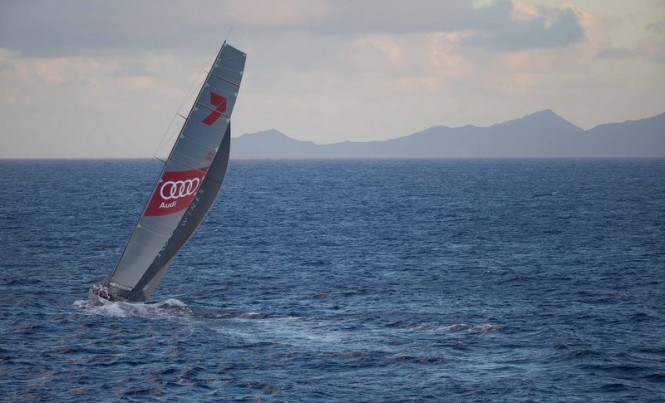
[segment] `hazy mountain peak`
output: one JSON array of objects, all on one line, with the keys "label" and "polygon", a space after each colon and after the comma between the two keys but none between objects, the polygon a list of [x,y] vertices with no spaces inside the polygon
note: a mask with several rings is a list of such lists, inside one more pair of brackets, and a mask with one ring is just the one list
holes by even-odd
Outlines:
[{"label": "hazy mountain peak", "polygon": [[527,117],[542,118],[550,119],[553,118],[563,119],[551,109],[545,109],[540,111],[538,111],[525,116]]},{"label": "hazy mountain peak", "polygon": [[258,131],[260,132],[248,133],[244,134],[240,136],[239,137],[239,138],[248,137],[260,137],[265,139],[266,138],[277,138],[275,139],[283,138],[281,139],[286,138],[290,139],[289,137],[275,129],[267,129],[269,130]]},{"label": "hazy mountain peak", "polygon": [[532,113],[523,117],[494,125],[491,127],[500,126],[513,126],[517,125],[521,126],[525,125],[529,126],[546,127],[552,127],[561,130],[583,131],[584,130],[568,121],[550,109],[546,109]]},{"label": "hazy mountain peak", "polygon": [[601,125],[589,130],[584,130],[567,121],[549,108],[516,119],[486,127],[463,126],[456,128],[437,126],[393,140],[366,142],[343,142],[316,146],[313,142],[295,140],[274,129],[243,135],[233,141],[232,158],[286,158],[305,159],[320,158],[463,158],[588,157],[652,157],[663,158],[665,154],[665,114],[635,121]]}]

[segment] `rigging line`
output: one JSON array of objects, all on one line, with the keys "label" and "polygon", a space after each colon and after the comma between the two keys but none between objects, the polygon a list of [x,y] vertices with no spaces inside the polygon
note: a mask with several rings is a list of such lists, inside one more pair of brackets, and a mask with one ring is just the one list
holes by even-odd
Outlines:
[{"label": "rigging line", "polygon": [[167,128],[164,133],[161,140],[153,154],[153,158],[157,158],[157,154],[162,150],[165,145],[167,138],[176,119],[176,116],[180,115],[179,113],[187,101],[192,95],[195,89],[196,84],[200,81],[201,75],[203,69],[200,69],[195,78],[192,82],[189,89],[188,89],[179,106],[176,113],[172,117]]},{"label": "rigging line", "polygon": [[[162,137],[162,138],[153,154],[153,159],[157,159],[162,160],[157,155],[162,149],[165,145],[169,131],[170,131],[175,121],[176,116],[180,116],[186,120],[188,119],[179,113],[193,94],[198,86],[199,82],[205,82],[205,78],[201,80],[202,73],[207,77],[208,73],[205,68],[201,68],[192,82],[188,90],[182,100],[177,110],[176,114],[173,115]],[[217,53],[213,56],[208,56],[205,66],[209,66],[212,64],[211,60],[217,57]],[[195,99],[192,103],[192,105],[195,103]]]}]

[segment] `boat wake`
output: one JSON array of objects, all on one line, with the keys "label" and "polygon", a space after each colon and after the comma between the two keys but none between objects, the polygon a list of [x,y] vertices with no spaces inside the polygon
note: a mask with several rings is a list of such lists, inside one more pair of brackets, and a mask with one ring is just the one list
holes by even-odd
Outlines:
[{"label": "boat wake", "polygon": [[389,325],[392,327],[404,329],[434,333],[465,333],[485,335],[494,333],[503,330],[502,326],[489,324],[476,324],[458,323],[450,325],[440,326],[435,326],[422,323],[398,322]]},{"label": "boat wake", "polygon": [[250,312],[234,313],[228,312],[230,313],[217,313],[205,314],[202,316],[206,319],[229,320],[255,320],[278,319],[298,319],[297,317],[286,315],[274,314],[270,313]]},{"label": "boat wake", "polygon": [[177,317],[186,317],[193,316],[193,313],[186,303],[176,299],[169,299],[167,300],[149,304],[139,303],[116,302],[108,304],[100,305],[89,300],[76,300],[73,305],[82,310],[84,314],[91,315],[101,315],[115,317],[137,317],[154,318]]}]

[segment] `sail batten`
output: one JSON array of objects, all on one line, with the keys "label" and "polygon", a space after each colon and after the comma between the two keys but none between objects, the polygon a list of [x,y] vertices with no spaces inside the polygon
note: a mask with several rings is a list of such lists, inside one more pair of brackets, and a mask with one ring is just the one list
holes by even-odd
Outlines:
[{"label": "sail batten", "polygon": [[230,118],[237,98],[239,85],[243,74],[246,54],[224,42],[205,80],[187,117],[179,115],[185,119],[179,135],[166,161],[143,212],[113,270],[105,283],[111,298],[133,302],[142,302],[146,301],[182,246],[188,241],[203,220],[219,192],[228,164],[230,145]]},{"label": "sail batten", "polygon": [[[202,104],[201,104],[197,102],[196,105],[206,109],[209,111],[213,111],[219,113],[219,114],[228,118],[230,118],[230,114],[228,114],[224,112],[220,112],[210,106]],[[235,94],[236,96],[238,95],[236,94]]]},{"label": "sail batten", "polygon": [[240,87],[240,83],[236,83],[224,78],[224,77],[214,74],[210,73],[211,76],[217,78],[235,86],[239,88]]}]

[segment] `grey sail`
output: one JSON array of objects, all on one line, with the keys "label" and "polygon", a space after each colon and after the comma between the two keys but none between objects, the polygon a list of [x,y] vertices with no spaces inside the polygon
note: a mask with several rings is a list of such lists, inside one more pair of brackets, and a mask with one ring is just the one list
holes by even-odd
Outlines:
[{"label": "grey sail", "polygon": [[136,285],[133,291],[121,293],[117,296],[129,301],[138,301],[145,300],[151,294],[161,278],[171,264],[176,255],[189,239],[204,219],[219,193],[228,165],[230,150],[230,125],[228,125],[221,146],[201,184],[192,202],[186,210],[174,232],[158,255]]},{"label": "grey sail", "polygon": [[244,69],[246,54],[225,43],[220,50],[185,122],[143,212],[111,274],[104,284],[111,300],[120,300],[132,302],[145,302],[171,264],[176,254],[193,234],[208,212],[220,189],[228,165],[230,145],[230,118],[237,96]]}]

